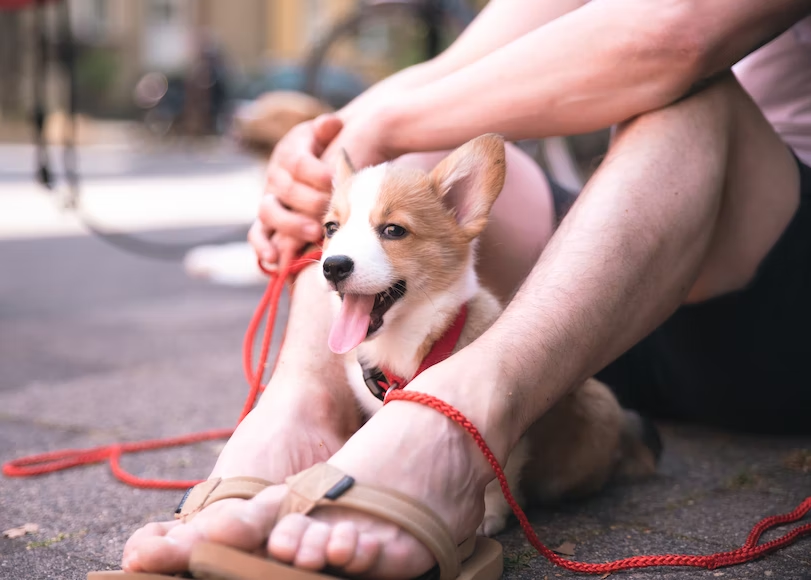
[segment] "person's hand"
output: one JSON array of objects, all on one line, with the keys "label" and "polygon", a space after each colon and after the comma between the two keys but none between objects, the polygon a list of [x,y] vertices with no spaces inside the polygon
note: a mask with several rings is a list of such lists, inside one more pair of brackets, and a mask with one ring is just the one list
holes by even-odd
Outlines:
[{"label": "person's hand", "polygon": [[368,108],[362,113],[356,113],[351,119],[347,120],[340,132],[327,147],[321,159],[330,167],[335,167],[338,156],[342,150],[346,152],[354,167],[359,169],[384,162],[392,159],[398,155],[386,147],[384,140],[385,130],[381,121],[382,117],[382,107]]},{"label": "person's hand", "polygon": [[249,231],[248,239],[260,259],[267,264],[276,264],[282,259],[289,259],[307,243],[319,241],[322,235],[321,219],[325,212],[330,198],[332,175],[332,167],[319,158],[342,128],[342,122],[336,115],[328,114],[296,126],[276,145],[268,165],[266,194],[261,200],[257,219]]}]

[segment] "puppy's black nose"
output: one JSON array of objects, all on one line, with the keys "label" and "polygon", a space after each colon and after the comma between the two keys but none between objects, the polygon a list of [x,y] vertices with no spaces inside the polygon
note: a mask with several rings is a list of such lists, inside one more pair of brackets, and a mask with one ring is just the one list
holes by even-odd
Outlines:
[{"label": "puppy's black nose", "polygon": [[323,271],[324,275],[327,280],[336,284],[345,279],[350,275],[354,267],[354,263],[352,259],[344,255],[331,256],[324,260],[323,267]]}]

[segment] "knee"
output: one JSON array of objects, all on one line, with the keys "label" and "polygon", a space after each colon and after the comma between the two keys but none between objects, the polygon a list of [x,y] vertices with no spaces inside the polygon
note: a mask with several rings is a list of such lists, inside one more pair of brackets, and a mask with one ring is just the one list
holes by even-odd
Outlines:
[{"label": "knee", "polygon": [[553,234],[555,222],[554,205],[549,182],[540,168],[534,160],[515,146],[507,145],[507,173],[503,190],[493,207],[487,227],[481,237],[477,270],[486,286],[495,292],[503,300],[509,298],[517,289],[537,261],[543,249]]},{"label": "knee", "polygon": [[433,152],[421,152],[405,154],[396,159],[394,162],[398,166],[421,170],[426,172],[431,170],[445,157],[451,152],[449,151],[437,151]]},{"label": "knee", "polygon": [[668,105],[642,114],[617,125],[613,137],[618,138],[632,130],[645,130],[650,127],[659,127],[661,123],[671,122],[700,124],[709,129],[716,129],[727,133],[731,130],[735,112],[743,103],[751,100],[731,71],[727,71],[723,73],[695,84],[689,91]]}]

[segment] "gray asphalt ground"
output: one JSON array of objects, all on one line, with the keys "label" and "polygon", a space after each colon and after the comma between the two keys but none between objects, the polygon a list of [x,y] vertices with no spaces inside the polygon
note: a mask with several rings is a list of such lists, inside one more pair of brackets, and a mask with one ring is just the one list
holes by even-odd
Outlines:
[{"label": "gray asphalt ground", "polygon": [[[232,426],[247,391],[241,373],[241,340],[261,290],[217,287],[185,277],[179,264],[148,260],[125,254],[90,237],[0,241],[0,462],[23,455],[71,447],[76,448]],[[754,522],[767,515],[789,511],[811,492],[811,439],[745,436],[682,425],[662,425],[665,450],[659,473],[646,481],[614,484],[593,499],[531,511],[531,519],[542,540],[554,548],[566,540],[575,544],[575,560],[598,561],[648,553],[711,553],[739,547]],[[0,578],[8,580],[82,579],[89,570],[116,568],[127,535],[148,521],[169,518],[181,493],[132,489],[114,480],[107,465],[94,465],[29,479],[0,478],[0,531],[32,522],[39,525],[38,533],[15,539],[0,538]],[[714,571],[665,569],[617,573],[613,576],[638,579],[725,578],[811,579],[811,537],[755,563]],[[143,477],[205,478],[222,443],[212,442],[179,449],[125,457],[124,467]],[[500,538],[506,547],[506,579],[554,579],[574,576],[537,557],[515,525]],[[165,233],[164,239],[191,236],[209,232]]]}]

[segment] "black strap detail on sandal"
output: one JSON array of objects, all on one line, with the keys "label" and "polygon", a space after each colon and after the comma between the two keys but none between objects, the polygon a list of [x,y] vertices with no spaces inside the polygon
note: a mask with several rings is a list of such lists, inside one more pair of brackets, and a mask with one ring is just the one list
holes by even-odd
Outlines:
[{"label": "black strap detail on sandal", "polygon": [[184,494],[174,513],[176,514],[180,514],[184,505],[188,498],[194,488],[195,487],[189,487]]}]

